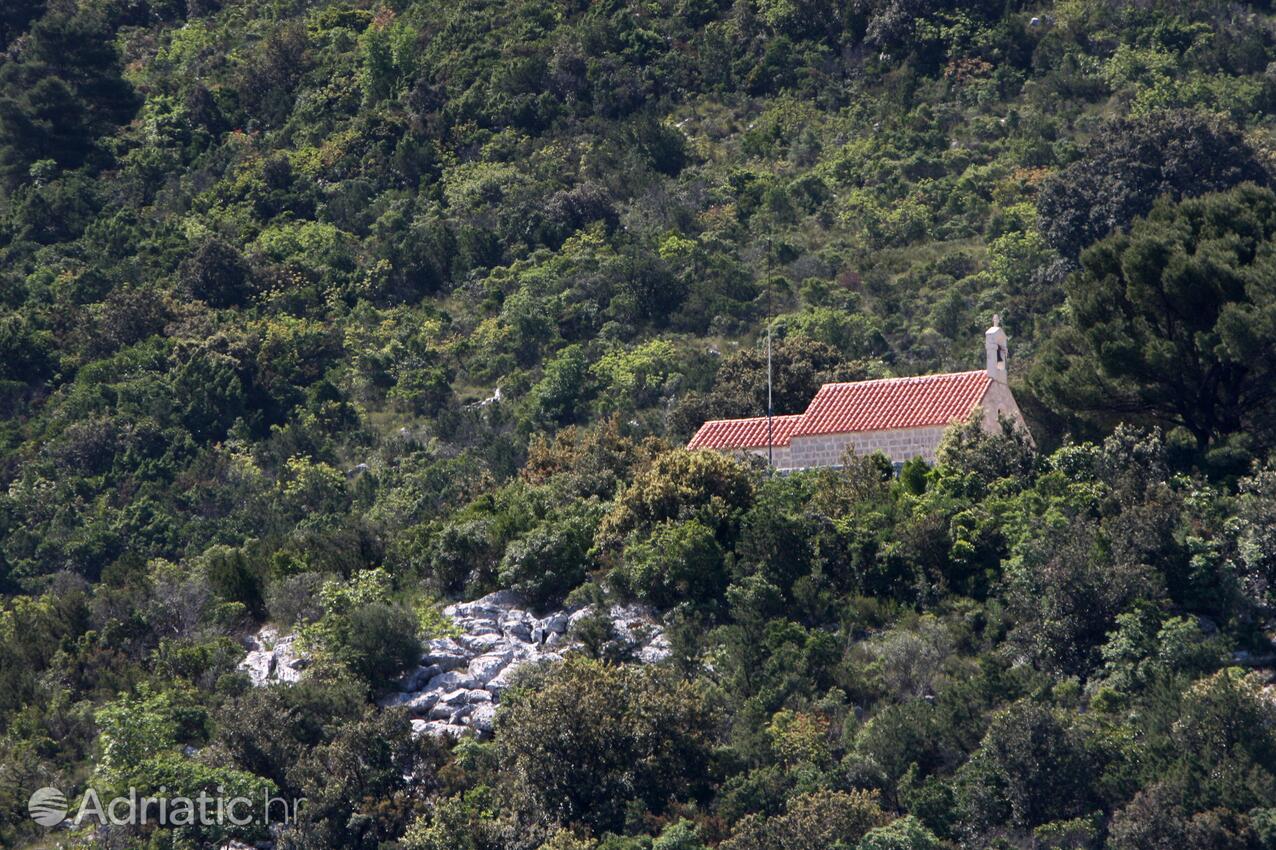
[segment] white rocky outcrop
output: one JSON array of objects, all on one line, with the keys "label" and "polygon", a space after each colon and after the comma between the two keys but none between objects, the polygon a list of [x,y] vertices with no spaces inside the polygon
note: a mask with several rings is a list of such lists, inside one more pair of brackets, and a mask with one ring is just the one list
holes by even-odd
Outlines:
[{"label": "white rocky outcrop", "polygon": [[309,660],[296,646],[297,635],[293,634],[280,635],[275,627],[267,625],[245,639],[247,654],[237,667],[248,674],[252,684],[258,686],[280,682],[293,682],[299,679]]},{"label": "white rocky outcrop", "polygon": [[[459,736],[465,734],[490,735],[499,695],[511,685],[518,670],[529,664],[557,661],[571,648],[570,628],[591,612],[589,608],[560,610],[541,617],[522,607],[519,597],[511,591],[499,591],[473,601],[453,604],[444,609],[444,614],[456,625],[459,635],[428,641],[419,667],[402,678],[399,691],[380,700],[383,706],[404,706],[413,715],[414,733]],[[651,610],[638,606],[614,606],[608,611],[616,638],[635,646],[638,661],[653,664],[669,656],[669,646]]]},{"label": "white rocky outcrop", "polygon": [[[411,714],[413,733],[455,737],[467,734],[490,735],[500,694],[512,685],[516,672],[527,665],[561,660],[563,653],[572,649],[571,628],[590,613],[590,607],[556,611],[541,617],[524,608],[518,596],[507,590],[493,593],[476,600],[448,605],[443,611],[456,627],[456,635],[426,641],[419,665],[401,678],[397,690],[378,701],[384,707],[403,707]],[[249,640],[249,653],[241,664],[256,686],[297,680],[306,660],[295,651],[293,635],[280,637],[272,627],[265,627]],[[635,648],[634,658],[643,663],[656,663],[669,656],[669,645],[652,611],[643,607],[615,605],[608,612],[615,637]]]}]

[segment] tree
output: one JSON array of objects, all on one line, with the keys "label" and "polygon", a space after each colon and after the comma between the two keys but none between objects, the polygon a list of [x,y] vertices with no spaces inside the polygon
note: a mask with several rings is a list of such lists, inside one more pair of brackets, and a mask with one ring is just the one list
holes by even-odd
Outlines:
[{"label": "tree", "polygon": [[687,163],[691,156],[687,139],[680,129],[660,123],[651,116],[646,116],[636,121],[629,134],[631,141],[648,165],[657,172],[670,176],[676,176]]},{"label": "tree", "polygon": [[436,415],[444,408],[452,394],[450,382],[452,375],[446,367],[437,363],[409,362],[398,364],[398,378],[394,387],[389,390],[386,397],[399,407],[418,415]]},{"label": "tree", "polygon": [[596,545],[601,549],[619,546],[631,531],[649,529],[659,522],[695,517],[721,536],[734,527],[736,513],[749,507],[754,497],[754,481],[749,469],[739,461],[717,452],[674,450],[659,456],[620,493],[611,512],[601,522],[595,538]]},{"label": "tree", "polygon": [[[91,133],[87,106],[66,82],[55,76],[44,76],[27,89],[0,98],[0,169],[13,182],[19,182],[27,176],[27,169],[37,161],[48,160],[60,166],[73,168],[81,164],[91,149]],[[9,88],[0,81],[0,91]]]},{"label": "tree", "polygon": [[247,414],[247,396],[241,376],[242,366],[234,357],[201,346],[178,354],[179,362],[174,365],[172,375],[173,388],[183,423],[199,441],[210,441],[222,438],[237,419]]},{"label": "tree", "polygon": [[280,833],[279,850],[320,850],[333,847],[373,850],[403,832],[411,812],[407,798],[409,781],[428,791],[434,780],[434,765],[429,761],[430,741],[413,741],[407,716],[401,711],[380,711],[369,707],[360,718],[342,725],[330,739],[304,752],[288,772],[291,784],[301,789],[305,802],[293,827]]},{"label": "tree", "polygon": [[6,313],[0,316],[0,379],[25,383],[37,381],[47,377],[54,367],[55,362],[52,335],[34,325],[19,313]]},{"label": "tree", "polygon": [[1270,847],[1270,836],[1264,842],[1260,821],[1263,810],[1255,810],[1247,816],[1225,808],[1208,809],[1189,816],[1173,789],[1165,783],[1157,783],[1137,793],[1131,801],[1113,816],[1109,833],[1109,847],[1116,850],[1247,850]]},{"label": "tree", "polygon": [[286,687],[253,688],[223,705],[216,714],[216,730],[212,743],[240,768],[270,779],[288,794],[300,795],[302,789],[290,780],[289,773],[307,752],[328,741],[343,724],[359,718],[364,708],[366,697],[364,688],[352,679],[324,680],[308,677]]},{"label": "tree", "polygon": [[953,490],[969,495],[983,496],[991,483],[1001,478],[1027,483],[1035,468],[1037,458],[1028,433],[1004,418],[1000,423],[1000,433],[989,433],[976,418],[972,417],[965,422],[950,426],[943,436],[937,452],[938,465],[937,476],[942,489]]},{"label": "tree", "polygon": [[694,686],[659,669],[608,665],[576,657],[535,677],[529,684],[505,695],[496,721],[503,787],[515,810],[528,821],[545,826],[584,823],[597,832],[620,829],[628,812],[635,804],[660,814],[672,800],[689,800],[702,791],[709,759],[709,734],[715,718]]},{"label": "tree", "polygon": [[936,836],[911,814],[893,821],[886,825],[869,831],[859,843],[857,850],[937,850],[941,846]]},{"label": "tree", "polygon": [[531,389],[530,398],[536,421],[551,424],[564,424],[576,420],[582,412],[580,408],[582,399],[588,395],[590,374],[589,365],[582,346],[577,343],[564,348],[551,360],[545,364],[543,376]]},{"label": "tree", "polygon": [[131,86],[122,76],[114,34],[104,16],[91,12],[69,14],[59,11],[45,16],[32,27],[29,51],[22,57],[30,63],[13,71],[20,77],[34,74],[40,78],[50,72],[68,82],[89,107],[95,128],[100,131],[122,123],[132,117],[138,105],[138,99]]},{"label": "tree", "polygon": [[31,28],[30,41],[21,52],[19,60],[0,65],[0,172],[14,184],[25,180],[30,164],[47,158],[64,167],[78,167],[88,157],[97,136],[131,117],[138,105],[132,87],[122,78],[111,32],[102,19],[90,13],[68,14],[60,12],[46,15]]},{"label": "tree", "polygon": [[1219,807],[1243,810],[1270,803],[1276,793],[1276,706],[1265,693],[1259,675],[1233,667],[1224,669],[1191,685],[1184,694],[1179,717],[1171,732],[1172,746],[1166,751],[1177,764],[1166,773],[1182,777],[1184,800],[1196,808]]},{"label": "tree", "polygon": [[[863,365],[849,361],[832,345],[801,335],[795,335],[775,340],[772,353],[773,387],[773,405],[776,415],[802,413],[823,383],[838,381],[856,380],[868,377]],[[764,348],[748,348],[726,358],[719,367],[708,402],[709,417],[734,417],[759,415],[766,412],[766,354]]]},{"label": "tree", "polygon": [[784,813],[765,819],[750,814],[738,824],[731,838],[719,845],[724,850],[833,850],[837,848],[852,848],[871,830],[885,824],[887,819],[879,806],[876,794],[860,790],[850,791],[817,791],[797,796],[790,800]]},{"label": "tree", "polygon": [[1276,192],[1246,185],[1222,194],[1188,200],[1176,205],[1163,201],[1127,234],[1115,234],[1083,254],[1082,269],[1067,282],[1067,322],[1031,379],[1040,393],[1056,405],[1099,417],[1135,415],[1188,430],[1201,451],[1236,433],[1268,430],[1276,399]]},{"label": "tree", "polygon": [[[250,773],[208,764],[174,751],[165,751],[146,761],[128,781],[139,798],[184,798],[195,801],[202,796],[211,799],[234,799],[266,800],[274,797],[277,789],[272,783]],[[259,840],[267,834],[264,824],[254,819],[242,826],[225,819],[207,822],[197,819],[193,825],[179,824],[175,832],[184,833],[195,846],[222,846],[228,838],[253,839]],[[158,819],[158,805],[150,804],[150,817]],[[139,831],[137,825],[129,824],[127,832]],[[177,816],[171,808],[170,815],[176,821]],[[119,794],[128,794],[122,787]]]},{"label": "tree", "polygon": [[656,525],[650,535],[629,542],[624,549],[622,564],[613,574],[620,584],[639,599],[660,607],[670,607],[684,600],[709,603],[719,598],[727,582],[723,552],[710,528],[695,520],[680,523],[667,522]]},{"label": "tree", "polygon": [[1161,592],[1159,577],[1146,564],[1121,562],[1112,556],[1111,537],[1088,520],[1078,519],[1060,527],[1044,528],[1029,536],[1017,547],[1007,567],[1005,594],[1008,608],[1015,621],[1008,639],[1041,669],[1064,674],[1085,674],[1099,662],[1098,650],[1115,624],[1117,615],[1139,600],[1156,600]]},{"label": "tree", "polygon": [[1109,835],[1109,846],[1114,850],[1178,850],[1185,845],[1185,814],[1174,793],[1164,783],[1155,783],[1137,793],[1130,802],[1113,815]]},{"label": "tree", "polygon": [[4,49],[19,35],[23,33],[31,22],[42,14],[46,5],[45,0],[8,0],[0,11],[0,50]]},{"label": "tree", "polygon": [[140,775],[146,762],[174,746],[176,734],[171,702],[165,694],[147,691],[137,696],[124,696],[101,708],[95,714],[95,720],[100,731],[99,742],[101,753],[98,763],[99,776],[112,787],[123,788]]},{"label": "tree", "polygon": [[1080,733],[1050,708],[1022,700],[1002,712],[993,720],[977,752],[958,772],[958,802],[967,826],[976,833],[1007,824],[1025,828],[1083,814],[1089,801],[1095,770]]},{"label": "tree", "polygon": [[1116,120],[1103,128],[1089,145],[1085,156],[1049,179],[1042,187],[1038,204],[1042,230],[1056,250],[1075,261],[1085,248],[1150,212],[1157,198],[1169,194],[1174,200],[1229,189],[1245,181],[1267,184],[1268,174],[1236,128],[1218,119],[1183,111],[1170,111],[1133,119]]},{"label": "tree", "polygon": [[110,354],[147,339],[161,332],[171,316],[170,301],[164,298],[157,298],[155,292],[147,287],[113,286],[102,301],[98,312],[95,332],[91,350],[95,356]]},{"label": "tree", "polygon": [[809,306],[804,311],[780,318],[791,327],[792,335],[784,340],[794,347],[811,345],[802,337],[831,346],[845,358],[869,358],[882,355],[887,351],[887,344],[881,333],[879,322],[866,314],[828,306]]},{"label": "tree", "polygon": [[220,238],[210,237],[202,242],[189,257],[184,260],[180,269],[180,275],[184,288],[188,294],[218,308],[240,305],[251,292],[251,271],[240,253]]}]

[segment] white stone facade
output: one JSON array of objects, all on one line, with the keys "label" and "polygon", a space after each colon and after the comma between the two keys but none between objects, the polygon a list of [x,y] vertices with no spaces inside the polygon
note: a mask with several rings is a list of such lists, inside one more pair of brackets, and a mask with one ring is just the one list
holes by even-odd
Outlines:
[{"label": "white stone facade", "polygon": [[996,434],[1000,429],[999,418],[1007,418],[1018,428],[1028,433],[1025,421],[1008,385],[1002,382],[994,380],[990,384],[981,401],[981,405],[985,430]]},{"label": "white stone facade", "polygon": [[849,448],[853,448],[856,454],[861,456],[879,452],[887,456],[893,463],[900,463],[919,456],[933,464],[936,450],[945,430],[943,426],[799,437],[792,438],[786,463],[782,465],[777,459],[777,469],[799,469],[840,465]]}]

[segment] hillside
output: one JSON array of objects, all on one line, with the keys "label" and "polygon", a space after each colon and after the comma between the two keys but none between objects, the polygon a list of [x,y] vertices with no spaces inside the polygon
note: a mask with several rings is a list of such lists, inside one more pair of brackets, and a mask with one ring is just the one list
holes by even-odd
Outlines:
[{"label": "hillside", "polygon": [[[277,848],[544,850],[881,850],[885,848],[1276,848],[1276,712],[1272,606],[1276,601],[1276,17],[1266,4],[1068,0],[1041,4],[896,0],[667,0],[620,2],[353,0],[8,0],[0,13],[0,846],[196,848],[273,839]],[[843,468],[769,477],[761,466],[679,448],[705,419],[765,413],[765,328],[775,331],[775,412],[800,413],[822,382],[977,369],[994,312],[1010,334],[1010,380],[1032,434],[953,427],[933,467],[851,457]],[[490,739],[413,737],[411,711],[380,707],[397,680],[458,628],[442,606],[512,588],[528,630],[562,626],[568,660],[528,670],[500,699]],[[89,790],[189,797],[213,789],[309,800],[300,821],[273,835],[262,825],[129,824],[51,832],[28,817],[27,799],[49,785],[77,804]],[[310,662],[297,684],[254,687],[240,666],[245,639],[263,626],[296,635]],[[641,611],[667,640],[668,656],[646,664],[607,611]]]}]

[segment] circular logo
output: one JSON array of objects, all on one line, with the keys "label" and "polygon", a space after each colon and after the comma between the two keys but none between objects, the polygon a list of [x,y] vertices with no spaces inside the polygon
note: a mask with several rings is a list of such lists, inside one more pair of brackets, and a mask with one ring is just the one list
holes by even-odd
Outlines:
[{"label": "circular logo", "polygon": [[61,823],[67,815],[68,806],[66,797],[59,789],[51,787],[43,787],[34,792],[29,799],[28,808],[30,815],[35,822],[43,826],[50,827]]}]

